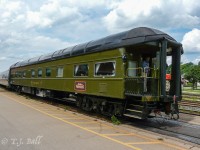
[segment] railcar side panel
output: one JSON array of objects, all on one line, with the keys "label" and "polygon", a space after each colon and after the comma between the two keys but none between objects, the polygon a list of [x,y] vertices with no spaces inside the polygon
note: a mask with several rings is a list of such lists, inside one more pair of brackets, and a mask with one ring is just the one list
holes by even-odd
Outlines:
[{"label": "railcar side panel", "polygon": [[[114,49],[116,50],[109,51],[74,57],[65,59],[46,62],[39,64],[31,65],[29,66],[16,68],[12,69],[12,77],[16,76],[10,80],[13,85],[18,85],[28,87],[32,87],[51,90],[71,92],[74,93],[79,93],[91,95],[101,96],[124,99],[124,70],[123,63],[121,58],[121,54],[118,49]],[[115,62],[116,66],[114,76],[106,75],[101,75],[95,76],[95,64],[104,62]],[[74,76],[74,69],[75,65],[79,65],[80,64],[87,64],[89,69],[88,70],[88,76]],[[63,77],[56,77],[56,69],[59,65],[63,67]],[[42,76],[40,77],[37,76],[37,72],[39,68],[42,69]],[[46,74],[46,68],[49,68],[51,71],[51,75],[47,77]],[[31,77],[31,70],[35,70],[35,77]],[[18,77],[17,72],[22,73]],[[25,76],[22,75],[26,72]]]}]

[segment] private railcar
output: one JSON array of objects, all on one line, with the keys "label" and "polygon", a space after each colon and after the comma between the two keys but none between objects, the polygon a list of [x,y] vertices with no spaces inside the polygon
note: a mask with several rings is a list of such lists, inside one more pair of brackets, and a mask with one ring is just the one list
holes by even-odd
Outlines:
[{"label": "private railcar", "polygon": [[[95,111],[103,114],[112,115],[121,115],[138,118],[147,118],[152,111],[157,112],[163,111],[167,114],[173,113],[178,114],[178,103],[181,99],[180,58],[183,52],[182,45],[166,33],[160,31],[155,29],[144,27],[137,28],[96,40],[70,47],[48,54],[18,62],[10,67],[9,76],[9,87],[18,91],[32,94],[44,97],[50,97],[64,99],[74,99],[78,107],[84,110],[91,111]],[[171,59],[172,67],[170,80],[166,80],[166,65],[167,58]],[[149,63],[149,67],[143,68],[142,63],[143,59],[148,56],[150,58]],[[146,69],[150,70],[147,76]]]},{"label": "private railcar", "polygon": [[5,71],[0,73],[0,85],[7,87],[9,86],[8,77],[9,79],[9,70],[7,70]]}]

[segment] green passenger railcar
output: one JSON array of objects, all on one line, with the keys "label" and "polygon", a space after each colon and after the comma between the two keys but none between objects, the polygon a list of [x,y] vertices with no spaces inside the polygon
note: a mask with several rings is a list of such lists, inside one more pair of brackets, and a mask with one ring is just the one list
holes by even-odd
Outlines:
[{"label": "green passenger railcar", "polygon": [[[146,118],[152,111],[156,112],[163,111],[167,114],[178,114],[178,101],[181,100],[180,71],[180,56],[183,51],[181,44],[177,42],[167,34],[155,29],[141,27],[117,34],[113,35],[94,41],[74,46],[49,54],[19,62],[10,67],[9,86],[18,91],[32,94],[44,97],[52,97],[67,100],[74,100],[80,108],[89,111],[94,111],[110,115],[122,115],[139,118]],[[172,62],[171,79],[166,89],[166,61],[169,56]],[[143,67],[144,59],[149,58],[148,66]]]},{"label": "green passenger railcar", "polygon": [[[124,99],[124,66],[121,58],[121,54],[119,48],[114,50],[97,53],[92,53],[87,55],[79,56],[72,57],[72,58],[56,60],[27,66],[16,68],[11,71],[11,76],[17,76],[13,78],[12,82],[16,85],[28,87],[33,87],[43,89],[53,90],[67,92],[86,94],[90,95],[103,96],[115,98]],[[109,68],[105,68],[107,72],[102,72],[102,74],[95,74],[95,65],[100,64],[107,63]],[[83,66],[87,67],[87,75],[81,75],[75,74],[76,68],[78,66]],[[63,70],[62,76],[58,76],[58,70],[59,68]],[[42,69],[42,75],[38,77],[38,70]],[[76,88],[78,83],[83,85],[83,87]],[[34,75],[33,77],[31,73],[35,71]],[[22,74],[17,77],[18,72]]]}]

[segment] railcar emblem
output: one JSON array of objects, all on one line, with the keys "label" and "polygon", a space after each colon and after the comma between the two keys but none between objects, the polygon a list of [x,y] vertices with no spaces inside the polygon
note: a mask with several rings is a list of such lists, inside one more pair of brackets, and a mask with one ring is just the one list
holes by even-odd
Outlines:
[{"label": "railcar emblem", "polygon": [[77,91],[86,91],[86,82],[84,81],[75,81],[74,89]]}]

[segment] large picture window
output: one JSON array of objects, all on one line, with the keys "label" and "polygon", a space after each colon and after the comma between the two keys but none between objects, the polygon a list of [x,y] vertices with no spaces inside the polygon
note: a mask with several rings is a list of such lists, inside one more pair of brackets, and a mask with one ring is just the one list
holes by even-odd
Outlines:
[{"label": "large picture window", "polygon": [[96,63],[95,66],[95,76],[115,76],[115,72],[116,64],[115,62],[104,62],[100,63]]},{"label": "large picture window", "polygon": [[88,76],[88,72],[89,68],[88,69],[88,64],[82,64],[80,65],[75,65],[74,68],[74,76]]}]

